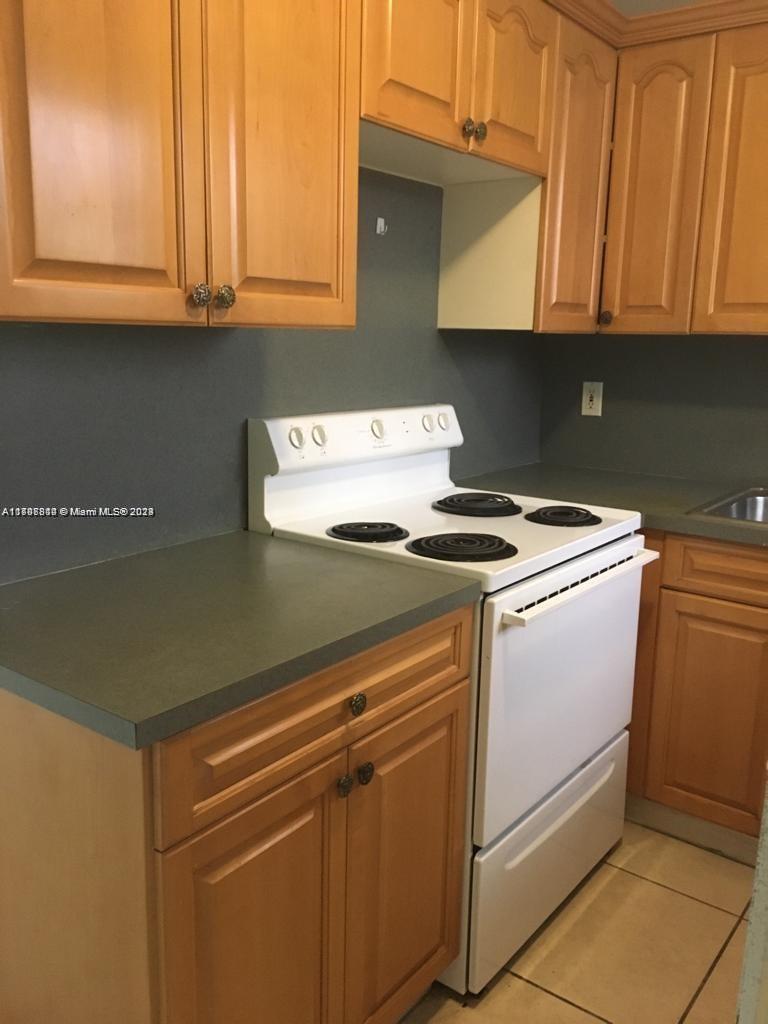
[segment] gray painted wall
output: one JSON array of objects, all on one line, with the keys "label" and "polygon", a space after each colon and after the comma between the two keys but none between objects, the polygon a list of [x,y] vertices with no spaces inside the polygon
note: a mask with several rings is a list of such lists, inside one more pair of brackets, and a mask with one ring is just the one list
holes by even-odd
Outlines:
[{"label": "gray painted wall", "polygon": [[[173,328],[21,324],[0,324],[0,505],[154,505],[158,516],[153,520],[0,520],[0,582],[244,527],[246,513],[244,420],[249,417],[441,401],[454,402],[467,439],[456,455],[453,468],[458,476],[537,460],[540,398],[537,366],[530,336],[435,331],[441,197],[438,189],[366,171],[361,172],[358,325],[354,331],[201,330]],[[385,237],[375,236],[375,216],[385,216],[390,228]]]},{"label": "gray painted wall", "polygon": [[[768,338],[723,336],[661,337],[620,336],[589,338],[554,336],[541,340],[543,395],[541,448],[543,461],[703,480],[745,480],[768,484]],[[604,381],[603,417],[596,418],[580,416],[581,387],[584,380]]]}]

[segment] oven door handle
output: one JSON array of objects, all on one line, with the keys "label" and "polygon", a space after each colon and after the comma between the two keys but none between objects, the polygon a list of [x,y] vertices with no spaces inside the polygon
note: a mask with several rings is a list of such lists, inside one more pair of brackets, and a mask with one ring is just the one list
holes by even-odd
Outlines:
[{"label": "oven door handle", "polygon": [[501,624],[505,626],[527,626],[551,611],[555,611],[590,592],[609,583],[618,578],[638,570],[659,558],[659,552],[643,549],[629,560],[601,573],[594,578],[571,589],[547,599],[540,604],[523,611],[503,611],[501,615]]}]

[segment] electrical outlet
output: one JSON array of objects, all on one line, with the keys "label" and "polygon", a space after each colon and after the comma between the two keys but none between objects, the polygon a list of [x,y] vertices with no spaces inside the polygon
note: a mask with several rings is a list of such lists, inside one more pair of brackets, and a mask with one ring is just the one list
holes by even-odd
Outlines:
[{"label": "electrical outlet", "polygon": [[585,416],[602,416],[603,382],[583,382],[581,414]]}]

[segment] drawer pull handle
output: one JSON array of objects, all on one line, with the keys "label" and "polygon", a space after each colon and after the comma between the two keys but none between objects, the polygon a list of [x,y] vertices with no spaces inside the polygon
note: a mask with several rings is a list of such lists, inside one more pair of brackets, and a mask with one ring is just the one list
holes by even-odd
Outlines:
[{"label": "drawer pull handle", "polygon": [[349,700],[349,705],[353,716],[356,717],[360,716],[365,710],[367,706],[367,696],[363,693],[357,693]]},{"label": "drawer pull handle", "polygon": [[364,786],[370,784],[375,774],[375,765],[371,762],[367,762],[357,768],[357,774],[359,783]]},{"label": "drawer pull handle", "polygon": [[463,138],[470,139],[473,137],[475,130],[475,122],[471,117],[467,117],[461,126]]},{"label": "drawer pull handle", "polygon": [[484,141],[487,137],[488,133],[488,125],[484,122],[479,122],[475,127],[474,133],[476,138],[480,141]]},{"label": "drawer pull handle", "polygon": [[513,870],[532,854],[581,810],[606,784],[612,777],[616,769],[616,762],[612,761],[597,781],[575,802],[532,843],[511,860],[505,864],[505,871]]},{"label": "drawer pull handle", "polygon": [[593,590],[603,586],[622,576],[637,570],[659,558],[659,552],[643,549],[635,556],[588,581],[574,588],[545,601],[541,604],[526,611],[502,611],[500,623],[504,626],[528,626],[547,613],[557,610]]},{"label": "drawer pull handle", "polygon": [[350,774],[346,774],[337,781],[337,788],[340,798],[347,798],[352,790],[354,785],[354,777]]}]

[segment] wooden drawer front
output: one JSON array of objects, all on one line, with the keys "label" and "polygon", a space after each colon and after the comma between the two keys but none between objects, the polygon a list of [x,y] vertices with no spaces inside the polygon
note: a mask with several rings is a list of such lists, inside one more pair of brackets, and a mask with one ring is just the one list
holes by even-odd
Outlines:
[{"label": "wooden drawer front", "polygon": [[[472,607],[445,616],[252,703],[154,746],[155,802],[155,847],[161,851],[281,784],[318,761],[463,678],[470,672]],[[364,693],[368,703],[360,717],[353,716],[349,701],[357,693]]]},{"label": "wooden drawer front", "polygon": [[768,607],[768,548],[668,535],[665,548],[662,585],[669,587]]}]

